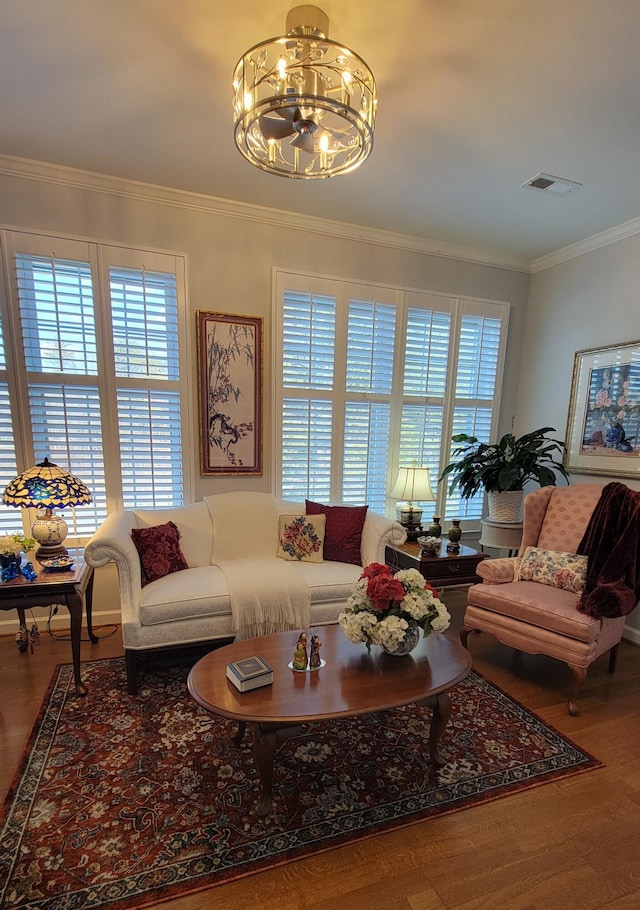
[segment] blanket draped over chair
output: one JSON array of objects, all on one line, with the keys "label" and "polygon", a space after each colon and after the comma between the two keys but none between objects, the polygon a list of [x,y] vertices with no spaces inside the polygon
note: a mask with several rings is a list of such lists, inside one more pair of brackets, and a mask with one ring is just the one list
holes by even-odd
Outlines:
[{"label": "blanket draped over chair", "polygon": [[634,491],[622,483],[614,482],[604,487],[578,548],[578,553],[589,557],[585,587],[577,606],[580,612],[598,619],[624,616],[632,612],[640,597],[640,492]]}]

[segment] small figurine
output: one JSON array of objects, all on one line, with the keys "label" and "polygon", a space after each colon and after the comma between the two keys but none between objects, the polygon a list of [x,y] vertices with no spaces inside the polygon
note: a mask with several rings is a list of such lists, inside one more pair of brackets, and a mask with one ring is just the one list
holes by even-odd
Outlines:
[{"label": "small figurine", "polygon": [[307,646],[307,637],[306,632],[301,632],[297,642],[292,661],[293,668],[297,670],[306,670],[308,665]]},{"label": "small figurine", "polygon": [[318,669],[321,665],[320,650],[322,643],[317,634],[313,634],[311,638],[310,649],[310,658],[309,663],[310,669]]}]

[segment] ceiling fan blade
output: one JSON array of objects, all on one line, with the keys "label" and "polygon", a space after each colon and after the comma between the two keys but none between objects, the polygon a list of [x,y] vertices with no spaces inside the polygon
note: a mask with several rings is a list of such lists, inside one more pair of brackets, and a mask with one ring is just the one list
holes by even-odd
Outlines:
[{"label": "ceiling fan blade", "polygon": [[301,149],[309,154],[313,154],[315,150],[315,146],[313,136],[311,133],[299,133],[291,143],[294,147]]},{"label": "ceiling fan blade", "polygon": [[279,120],[266,116],[259,117],[259,125],[262,135],[268,140],[274,140],[281,139],[296,132],[289,120]]},{"label": "ceiling fan blade", "polygon": [[281,117],[290,122],[295,122],[301,118],[302,114],[299,107],[295,105],[286,105],[274,109],[274,113],[276,113]]}]

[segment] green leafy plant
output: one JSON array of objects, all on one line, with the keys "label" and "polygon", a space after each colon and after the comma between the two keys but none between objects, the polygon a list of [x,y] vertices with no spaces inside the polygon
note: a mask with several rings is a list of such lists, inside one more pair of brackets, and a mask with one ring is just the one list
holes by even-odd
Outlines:
[{"label": "green leafy plant", "polygon": [[557,472],[569,480],[561,459],[566,452],[565,443],[557,439],[547,438],[546,434],[555,432],[554,427],[544,427],[517,438],[511,433],[506,434],[495,444],[482,443],[475,437],[464,434],[453,435],[452,441],[459,445],[453,451],[454,460],[443,470],[439,480],[450,479],[449,494],[459,487],[462,499],[468,499],[480,491],[493,492],[521,491],[527,481],[537,481],[541,486],[556,485]]}]

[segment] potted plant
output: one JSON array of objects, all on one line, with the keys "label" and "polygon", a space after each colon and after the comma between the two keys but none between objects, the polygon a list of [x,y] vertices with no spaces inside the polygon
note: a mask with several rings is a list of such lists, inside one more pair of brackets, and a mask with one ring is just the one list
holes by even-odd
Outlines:
[{"label": "potted plant", "polygon": [[[547,438],[546,434],[555,432],[554,427],[544,427],[517,438],[513,433],[505,434],[496,444],[481,443],[477,438],[463,433],[454,435],[451,440],[459,445],[452,452],[455,459],[443,471],[438,480],[450,478],[449,494],[459,487],[462,499],[468,499],[483,489],[488,495],[490,520],[518,521],[524,486],[527,481],[536,481],[540,486],[556,485],[557,472],[569,480],[561,459],[567,450],[564,442],[553,438]],[[505,498],[504,493],[512,494]]]}]

